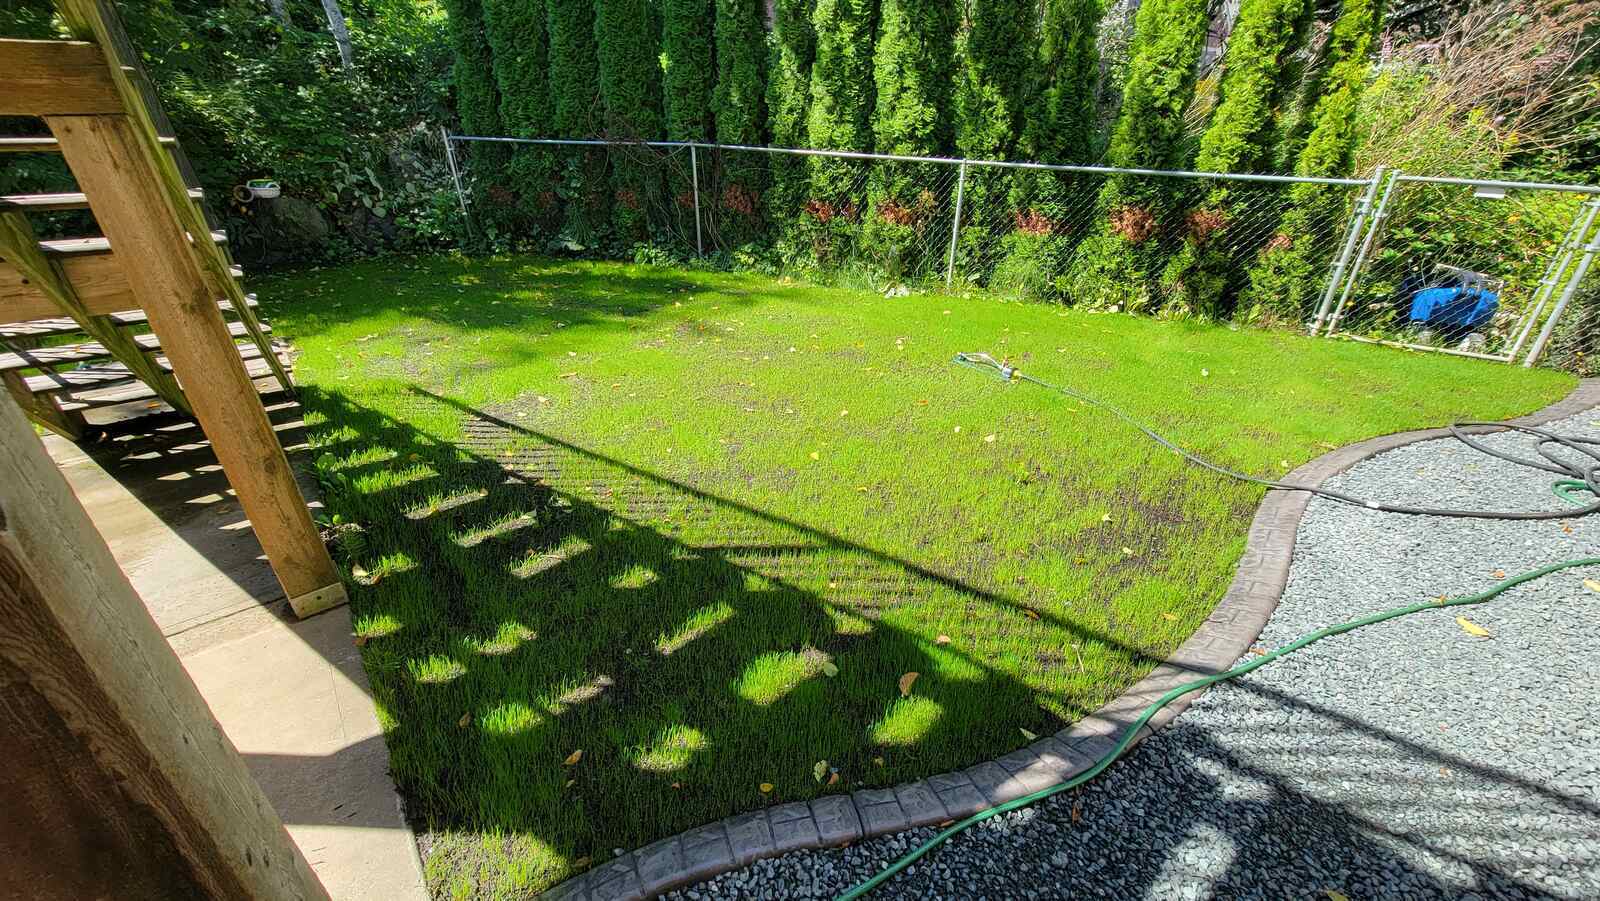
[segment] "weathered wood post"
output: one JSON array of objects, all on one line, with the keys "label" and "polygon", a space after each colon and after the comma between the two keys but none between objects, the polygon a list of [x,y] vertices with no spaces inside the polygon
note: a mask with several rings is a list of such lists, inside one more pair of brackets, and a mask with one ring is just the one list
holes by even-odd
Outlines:
[{"label": "weathered wood post", "polygon": [[107,897],[282,899],[326,899],[325,892],[66,483],[12,399],[0,392],[0,761],[0,897],[55,899]]}]

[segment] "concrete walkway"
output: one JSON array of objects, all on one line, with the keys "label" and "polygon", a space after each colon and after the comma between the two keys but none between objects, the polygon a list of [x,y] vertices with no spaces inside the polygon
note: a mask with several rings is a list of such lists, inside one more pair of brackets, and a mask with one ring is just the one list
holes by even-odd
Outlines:
[{"label": "concrete walkway", "polygon": [[[170,419],[155,428],[81,448],[51,435],[44,441],[115,556],[320,879],[334,899],[425,899],[427,894],[413,834],[405,822],[388,768],[388,757],[345,606],[296,622],[221,470],[196,425]],[[268,407],[292,461],[306,453],[297,409],[281,401]],[[314,485],[302,477],[302,489],[314,497]]]}]

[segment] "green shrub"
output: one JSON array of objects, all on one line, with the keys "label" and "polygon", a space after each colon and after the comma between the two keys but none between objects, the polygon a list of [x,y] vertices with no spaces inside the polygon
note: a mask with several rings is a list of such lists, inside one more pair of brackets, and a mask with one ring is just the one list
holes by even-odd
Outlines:
[{"label": "green shrub", "polygon": [[[662,127],[662,114],[660,53],[655,33],[648,25],[653,15],[649,0],[595,0],[595,33],[601,98],[605,115],[605,134],[608,138],[635,141],[660,140]],[[660,208],[662,189],[661,173],[645,151],[627,148],[609,149],[612,193],[611,206],[614,236],[625,248],[649,238],[650,211]]]},{"label": "green shrub", "polygon": [[[759,146],[766,143],[765,123],[766,65],[767,52],[761,0],[717,0],[715,25],[717,69],[714,105],[718,143]],[[712,182],[718,238],[726,246],[737,246],[748,242],[760,229],[761,207],[759,199],[768,187],[767,159],[742,155],[736,168],[712,167]]]},{"label": "green shrub", "polygon": [[[1016,158],[1032,69],[1037,62],[1030,49],[1036,46],[1034,3],[1029,0],[973,0],[969,25],[959,52],[959,68],[955,88],[956,145],[963,157],[983,160],[1011,160]],[[992,266],[994,245],[1007,228],[1008,200],[1013,179],[1009,170],[987,167],[968,167],[958,264],[969,279],[984,279]]]},{"label": "green shrub", "polygon": [[[1218,103],[1200,140],[1194,168],[1212,172],[1257,172],[1269,163],[1276,111],[1292,85],[1289,59],[1304,33],[1311,7],[1307,0],[1244,0],[1223,59]],[[1267,239],[1268,235],[1255,236],[1231,227],[1249,215],[1239,200],[1251,194],[1222,181],[1213,186],[1190,214],[1191,224],[1162,273],[1163,304],[1167,313],[1215,318],[1223,313],[1224,296],[1241,282],[1233,255],[1253,250],[1241,242]]]},{"label": "green shrub", "polygon": [[[1083,164],[1092,162],[1096,128],[1096,84],[1100,62],[1096,46],[1102,9],[1100,0],[1048,0],[1045,8],[1036,73],[1029,87],[1021,141],[1022,157],[1050,163]],[[1035,297],[1056,297],[1059,293],[1058,280],[1081,233],[1080,197],[1092,189],[1090,179],[1060,171],[1020,172],[1014,177],[1010,206],[1014,229],[1003,239],[1004,256],[990,282],[995,289]]]},{"label": "green shrub", "polygon": [[[583,138],[599,134],[600,126],[593,113],[599,108],[599,68],[596,44],[594,5],[588,0],[547,0],[549,55],[549,80],[553,114],[552,131],[560,137]],[[561,244],[569,248],[589,248],[605,239],[609,215],[609,194],[605,152],[591,149],[561,148],[555,151],[559,162],[558,196],[565,206]]]},{"label": "green shrub", "polygon": [[[1245,319],[1299,323],[1311,313],[1324,288],[1324,272],[1335,241],[1321,240],[1320,223],[1337,218],[1347,193],[1334,186],[1301,183],[1290,190],[1290,208],[1252,266],[1240,305]],[[1334,177],[1346,174],[1351,164],[1358,103],[1369,72],[1369,55],[1381,24],[1381,0],[1346,0],[1328,41],[1328,76],[1311,116],[1313,124],[1296,162],[1296,175],[1308,177]]]},{"label": "green shrub", "polygon": [[[545,0],[483,0],[484,23],[493,58],[493,72],[500,100],[500,120],[508,135],[527,138],[549,137],[553,112],[549,86],[549,51]],[[547,147],[519,146],[511,150],[508,182],[516,196],[521,219],[517,226],[529,228],[537,235],[548,239],[560,225],[560,211],[555,192],[557,173],[555,157]]]},{"label": "green shrub", "polygon": [[[877,153],[921,156],[946,154],[953,136],[942,111],[948,107],[958,9],[951,0],[884,0],[874,59],[875,106],[872,123]],[[892,279],[901,279],[915,271],[935,269],[942,260],[940,236],[948,232],[948,220],[940,214],[946,202],[944,189],[950,167],[936,164],[885,163],[873,166],[869,177],[867,218],[864,229],[867,250]]]},{"label": "green shrub", "polygon": [[[1196,66],[1209,24],[1207,0],[1150,0],[1139,8],[1121,107],[1107,151],[1107,164],[1115,167],[1169,169],[1184,169],[1184,114],[1194,93]],[[1115,175],[1107,179],[1098,197],[1095,229],[1079,247],[1064,284],[1073,302],[1093,306],[1145,310],[1151,306],[1151,277],[1173,217],[1172,184],[1167,180],[1136,176]]]},{"label": "green shrub", "polygon": [[[807,126],[808,145],[813,148],[855,151],[872,150],[871,116],[873,103],[872,58],[877,8],[876,0],[817,0],[813,20],[816,36],[816,55],[812,70]],[[865,168],[860,162],[811,156],[808,160],[809,190],[803,212],[805,228],[820,259],[831,259],[852,245],[861,216]]]},{"label": "green shrub", "polygon": [[662,0],[663,31],[662,38],[663,90],[667,138],[674,141],[707,141],[712,135],[711,92],[714,72],[712,35],[715,0]]},{"label": "green shrub", "polygon": [[[814,0],[776,0],[776,13],[769,52],[769,77],[766,90],[769,140],[777,147],[800,147],[806,144],[811,72],[815,55]],[[802,206],[809,191],[809,175],[804,157],[779,154],[770,158],[771,185],[762,200],[769,223],[773,223],[780,244],[791,245]],[[793,246],[786,246],[787,255],[795,253]]]}]

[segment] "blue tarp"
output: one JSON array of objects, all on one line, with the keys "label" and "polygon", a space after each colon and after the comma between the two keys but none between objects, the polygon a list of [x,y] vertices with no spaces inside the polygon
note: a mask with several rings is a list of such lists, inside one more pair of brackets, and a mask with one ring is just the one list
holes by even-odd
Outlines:
[{"label": "blue tarp", "polygon": [[1492,317],[1498,306],[1498,294],[1479,287],[1434,287],[1418,291],[1413,295],[1409,319],[1413,322],[1426,324],[1435,327],[1453,327],[1469,329],[1487,321]]}]

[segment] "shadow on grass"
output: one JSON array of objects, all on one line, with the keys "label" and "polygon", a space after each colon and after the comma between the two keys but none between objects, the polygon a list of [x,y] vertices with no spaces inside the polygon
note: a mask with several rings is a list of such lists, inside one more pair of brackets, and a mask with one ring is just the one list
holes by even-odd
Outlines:
[{"label": "shadow on grass", "polygon": [[[720,497],[417,388],[411,386],[372,399],[395,416],[318,388],[304,389],[331,510],[364,527],[346,532],[340,557],[365,571],[352,600],[376,699],[389,716],[392,767],[418,826],[435,834],[435,853],[451,853],[449,833],[502,835],[506,857],[532,855],[533,882],[545,886],[619,847],[630,848],[742,810],[864,787],[885,786],[976,762],[1026,743],[1020,728],[1044,734],[1064,724],[1039,706],[1041,695],[956,642],[936,643],[938,616],[954,616],[1001,640],[1043,620],[1074,640],[1110,646],[1124,671],[1141,672],[1158,661],[1106,636],[821,529]],[[921,674],[908,698],[896,686],[907,671]],[[441,423],[432,435],[416,423]]]}]

